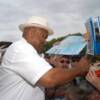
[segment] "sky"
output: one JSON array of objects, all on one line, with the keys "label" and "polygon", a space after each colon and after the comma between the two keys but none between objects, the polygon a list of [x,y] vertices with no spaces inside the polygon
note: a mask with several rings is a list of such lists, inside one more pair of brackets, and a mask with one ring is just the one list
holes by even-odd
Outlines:
[{"label": "sky", "polygon": [[53,29],[55,34],[51,36],[48,37],[48,40],[50,40],[53,38],[55,38],[67,35],[68,34],[73,34],[79,32],[83,33],[82,34],[86,32],[85,25],[86,20],[90,17],[95,17],[100,16],[100,0],[0,0],[0,41],[10,41],[12,42],[17,40],[21,37],[22,33],[19,29],[18,26],[23,23],[25,23],[28,18],[32,16],[39,16],[43,17],[47,19],[51,28]]}]

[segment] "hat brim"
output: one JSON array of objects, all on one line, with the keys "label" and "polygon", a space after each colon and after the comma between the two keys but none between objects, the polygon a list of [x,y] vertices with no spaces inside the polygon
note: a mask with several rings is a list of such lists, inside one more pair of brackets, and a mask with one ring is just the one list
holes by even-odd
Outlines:
[{"label": "hat brim", "polygon": [[45,29],[47,32],[48,30],[48,35],[52,35],[53,34],[53,30],[50,28],[39,24],[33,23],[24,23],[26,24],[21,24],[20,23],[19,28],[23,33],[24,29],[24,28],[29,27],[39,27]]}]

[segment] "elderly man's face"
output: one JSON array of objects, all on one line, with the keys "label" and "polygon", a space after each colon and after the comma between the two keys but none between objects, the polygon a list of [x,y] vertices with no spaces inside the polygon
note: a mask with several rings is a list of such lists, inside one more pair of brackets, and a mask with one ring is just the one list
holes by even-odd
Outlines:
[{"label": "elderly man's face", "polygon": [[48,32],[45,30],[41,28],[36,27],[31,29],[34,31],[32,31],[34,35],[33,36],[33,45],[35,43],[36,46],[38,50],[38,52],[42,52],[45,42],[48,36]]}]

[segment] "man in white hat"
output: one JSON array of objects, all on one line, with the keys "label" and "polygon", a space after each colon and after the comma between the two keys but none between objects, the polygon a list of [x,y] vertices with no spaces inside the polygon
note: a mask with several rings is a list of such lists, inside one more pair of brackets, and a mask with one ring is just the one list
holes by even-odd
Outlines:
[{"label": "man in white hat", "polygon": [[[78,63],[79,65],[74,68],[70,69],[56,68],[52,68],[52,67],[46,60],[39,56],[39,54],[43,48],[43,46],[48,35],[53,34],[53,32],[51,28],[48,25],[47,21],[43,18],[39,17],[36,17],[32,16],[25,24],[21,24],[19,27],[22,32],[23,32],[22,39],[15,42],[8,48],[3,58],[3,60],[0,69],[0,100],[43,100],[45,99],[44,92],[44,87],[52,87],[65,84],[72,80],[74,77],[88,70],[89,66],[88,61],[84,58]],[[61,63],[60,62],[56,62],[54,61],[55,66],[57,66]]]}]

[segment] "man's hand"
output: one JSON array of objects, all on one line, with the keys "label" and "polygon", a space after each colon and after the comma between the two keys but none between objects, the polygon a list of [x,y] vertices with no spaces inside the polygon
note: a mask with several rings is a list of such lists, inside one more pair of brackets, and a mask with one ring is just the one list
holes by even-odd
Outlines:
[{"label": "man's hand", "polygon": [[74,66],[71,67],[79,67],[82,72],[83,75],[83,73],[88,71],[90,66],[89,61],[87,58],[87,56],[84,56],[84,57],[80,59],[80,61],[72,65]]}]

